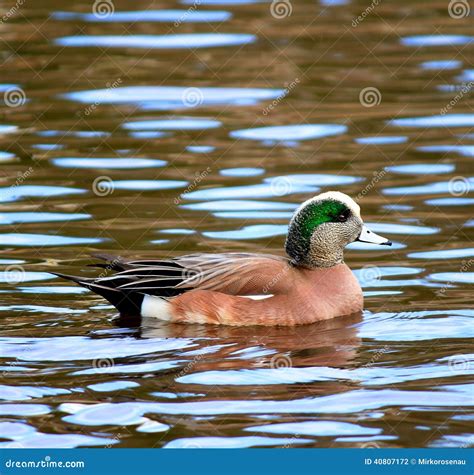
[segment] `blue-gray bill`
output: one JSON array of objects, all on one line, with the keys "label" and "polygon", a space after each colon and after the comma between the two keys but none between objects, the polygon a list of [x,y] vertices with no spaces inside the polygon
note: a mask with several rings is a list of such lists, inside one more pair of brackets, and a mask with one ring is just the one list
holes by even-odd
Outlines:
[{"label": "blue-gray bill", "polygon": [[392,242],[389,240],[371,231],[364,225],[363,225],[361,233],[357,239],[357,241],[368,243],[383,245],[391,246]]}]

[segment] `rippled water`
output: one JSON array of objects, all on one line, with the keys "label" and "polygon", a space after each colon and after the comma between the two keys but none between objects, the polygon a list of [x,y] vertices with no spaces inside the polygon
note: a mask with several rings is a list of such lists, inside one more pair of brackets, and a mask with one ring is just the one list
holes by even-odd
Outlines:
[{"label": "rippled water", "polygon": [[[246,0],[208,0],[201,2],[100,2],[108,8],[93,12],[90,2],[41,1],[15,7],[1,1],[0,44],[0,226],[1,360],[0,447],[122,446],[127,447],[251,447],[255,446],[348,447],[410,447],[467,446],[472,444],[473,371],[474,147],[472,100],[472,24],[464,14],[447,9],[449,4],[428,5],[424,2],[383,2],[371,9],[365,2],[293,2],[290,15],[269,2]],[[197,251],[251,251],[281,253],[287,221],[298,203],[321,190],[337,189],[356,197],[370,226],[395,242],[390,250],[359,244],[350,245],[346,259],[362,283],[366,295],[364,315],[296,328],[226,328],[117,320],[114,309],[97,296],[53,277],[48,271],[92,274],[90,253],[99,250],[129,256],[168,256]]]}]

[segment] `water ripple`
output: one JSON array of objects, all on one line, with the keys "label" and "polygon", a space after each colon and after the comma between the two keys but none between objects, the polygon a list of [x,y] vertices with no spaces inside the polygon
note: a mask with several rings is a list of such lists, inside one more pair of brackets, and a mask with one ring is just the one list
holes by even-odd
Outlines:
[{"label": "water ripple", "polygon": [[123,48],[169,49],[190,49],[214,47],[246,45],[256,41],[256,36],[250,34],[198,33],[193,34],[144,35],[129,35],[73,36],[59,38],[54,41],[58,45],[68,47],[103,47],[110,48],[114,47]]},{"label": "water ripple", "polygon": [[144,158],[128,158],[56,158],[51,161],[57,166],[68,168],[86,168],[109,169],[131,169],[146,168],[163,167],[168,163],[163,160]]},{"label": "water ripple", "polygon": [[221,11],[206,11],[180,10],[146,10],[124,11],[115,11],[109,15],[100,15],[88,13],[62,12],[53,12],[52,17],[57,20],[81,20],[89,22],[121,22],[129,23],[146,22],[185,23],[200,23],[223,22],[229,20],[232,16],[231,12]]},{"label": "water ripple", "polygon": [[135,87],[123,87],[73,92],[61,95],[65,98],[83,103],[123,104],[134,103],[143,108],[163,110],[178,108],[187,108],[186,99],[190,92],[196,92],[196,102],[192,103],[194,107],[210,105],[249,105],[276,98],[284,92],[280,89],[234,88],[218,87],[196,87],[152,86],[137,86]]}]

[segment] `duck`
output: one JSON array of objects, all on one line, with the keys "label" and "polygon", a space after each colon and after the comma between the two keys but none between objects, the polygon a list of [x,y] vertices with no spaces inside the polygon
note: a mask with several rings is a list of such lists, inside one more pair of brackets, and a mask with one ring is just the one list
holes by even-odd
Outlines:
[{"label": "duck", "polygon": [[369,230],[361,218],[360,207],[351,197],[339,191],[328,191],[310,198],[298,207],[290,220],[285,243],[286,256],[245,252],[197,253],[162,259],[127,259],[106,254],[94,256],[104,261],[95,265],[114,272],[110,275],[91,278],[54,273],[56,276],[70,280],[100,295],[117,308],[121,315],[156,319],[172,323],[244,326],[290,326],[301,325],[359,313],[363,310],[363,295],[359,282],[343,258],[345,246],[355,241],[388,246],[392,244],[389,240]]}]

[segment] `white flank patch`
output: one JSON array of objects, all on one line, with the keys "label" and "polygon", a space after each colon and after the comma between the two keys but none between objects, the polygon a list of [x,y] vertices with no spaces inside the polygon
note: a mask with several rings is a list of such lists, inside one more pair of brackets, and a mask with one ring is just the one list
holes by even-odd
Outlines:
[{"label": "white flank patch", "polygon": [[172,320],[171,308],[171,304],[164,299],[156,296],[145,295],[142,303],[141,310],[141,316],[146,317],[156,318],[161,320],[168,321]]},{"label": "white flank patch", "polygon": [[255,300],[263,300],[268,298],[273,297],[273,294],[267,294],[263,295],[255,295],[239,296],[241,297],[250,299]]}]

